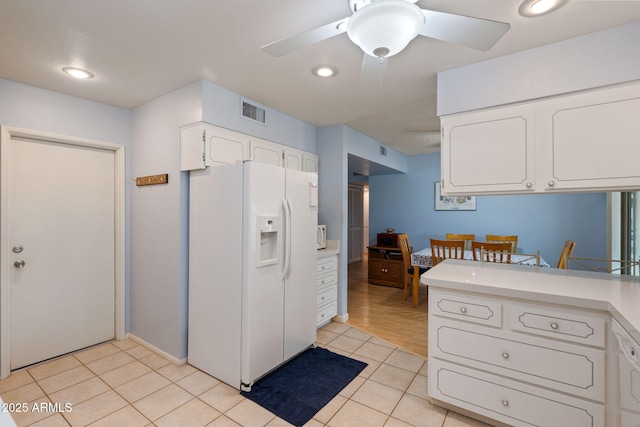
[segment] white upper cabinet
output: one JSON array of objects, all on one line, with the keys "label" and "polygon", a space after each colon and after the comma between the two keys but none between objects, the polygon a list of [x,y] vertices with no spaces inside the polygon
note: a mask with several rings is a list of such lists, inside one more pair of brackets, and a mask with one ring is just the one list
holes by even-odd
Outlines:
[{"label": "white upper cabinet", "polygon": [[316,154],[293,148],[289,147],[284,147],[284,162],[286,168],[288,168],[302,171],[316,173],[318,172],[318,155]]},{"label": "white upper cabinet", "polygon": [[201,122],[181,128],[181,170],[185,171],[201,169],[212,166],[235,163],[239,161],[250,160],[277,166],[318,173],[318,155],[281,144]]},{"label": "white upper cabinet", "polygon": [[544,175],[542,182],[545,190],[634,189],[640,188],[640,85],[619,87],[572,96],[544,103],[541,116]]},{"label": "white upper cabinet", "polygon": [[533,114],[528,107],[510,107],[450,117],[442,119],[443,144],[442,153],[442,191],[450,194],[518,192],[523,191],[534,191],[534,171],[535,163]]},{"label": "white upper cabinet", "polygon": [[256,138],[252,138],[251,143],[251,159],[257,162],[269,164],[274,166],[278,166],[282,167],[284,165],[283,158],[283,151],[281,145],[273,142]]},{"label": "white upper cabinet", "polygon": [[187,170],[204,169],[208,166],[212,166],[224,164],[230,164],[250,158],[249,157],[250,139],[248,135],[243,134],[203,123],[198,123],[193,125],[183,127],[181,130],[181,170],[185,171]]},{"label": "white upper cabinet", "polygon": [[640,168],[637,163],[640,156],[640,83],[590,91],[516,105],[442,117],[442,194],[521,194],[528,193],[623,190],[640,188]]}]

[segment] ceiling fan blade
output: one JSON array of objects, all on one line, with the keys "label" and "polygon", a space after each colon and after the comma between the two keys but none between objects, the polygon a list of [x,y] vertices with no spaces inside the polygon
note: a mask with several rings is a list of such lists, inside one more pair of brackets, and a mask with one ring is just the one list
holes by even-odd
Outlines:
[{"label": "ceiling fan blade", "polygon": [[277,57],[285,55],[296,50],[310,45],[330,38],[343,33],[346,31],[346,24],[349,18],[345,18],[338,21],[324,25],[308,31],[262,46],[261,50],[273,56]]},{"label": "ceiling fan blade", "polygon": [[386,79],[388,59],[386,58],[379,58],[364,54],[363,57],[361,80],[361,84],[365,85],[377,83],[380,83]]},{"label": "ceiling fan blade", "polygon": [[422,9],[425,19],[425,23],[418,34],[440,40],[473,48],[477,50],[486,51],[490,49],[510,28],[510,24],[501,22],[441,12]]}]

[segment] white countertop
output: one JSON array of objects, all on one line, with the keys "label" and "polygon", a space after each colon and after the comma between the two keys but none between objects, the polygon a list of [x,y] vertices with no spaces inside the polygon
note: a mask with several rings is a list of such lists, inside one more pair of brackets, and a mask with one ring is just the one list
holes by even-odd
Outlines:
[{"label": "white countertop", "polygon": [[575,307],[607,311],[611,313],[636,341],[640,342],[640,279],[636,277],[569,270],[457,260],[448,259],[429,270],[421,276],[421,284],[504,297],[524,299],[540,302],[566,305]]},{"label": "white countertop", "polygon": [[333,255],[337,255],[339,252],[340,241],[338,240],[327,240],[327,244],[325,249],[319,249],[317,252],[317,258],[320,259],[328,257]]}]

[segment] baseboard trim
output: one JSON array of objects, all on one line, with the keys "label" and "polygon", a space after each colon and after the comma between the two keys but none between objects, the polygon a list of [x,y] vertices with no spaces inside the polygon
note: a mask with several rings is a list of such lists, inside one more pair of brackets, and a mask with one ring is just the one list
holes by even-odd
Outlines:
[{"label": "baseboard trim", "polygon": [[138,337],[130,333],[127,333],[126,337],[145,347],[150,350],[166,359],[179,366],[183,365],[187,363],[187,357],[180,359],[175,357],[169,354],[153,345]]},{"label": "baseboard trim", "polygon": [[336,315],[336,316],[332,318],[332,321],[339,323],[345,323],[348,321],[349,317],[348,313],[343,314],[345,315]]}]

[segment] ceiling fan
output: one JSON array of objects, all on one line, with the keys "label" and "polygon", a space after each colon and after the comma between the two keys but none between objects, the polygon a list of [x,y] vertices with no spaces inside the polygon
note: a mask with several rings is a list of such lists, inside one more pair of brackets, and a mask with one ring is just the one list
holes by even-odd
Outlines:
[{"label": "ceiling fan", "polygon": [[414,4],[419,0],[348,0],[352,16],[310,30],[263,46],[262,51],[277,57],[346,32],[352,42],[359,46],[364,51],[363,70],[363,83],[384,79],[388,58],[400,52],[418,35],[424,36],[485,51],[491,48],[509,29],[510,25],[506,23],[423,9]]}]

